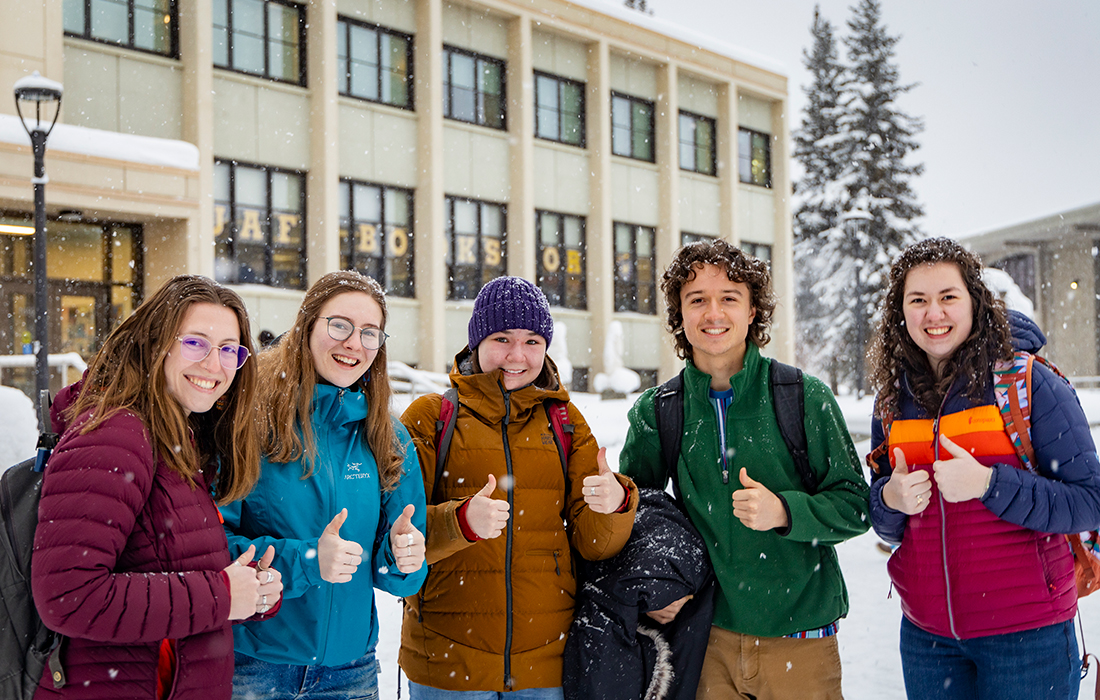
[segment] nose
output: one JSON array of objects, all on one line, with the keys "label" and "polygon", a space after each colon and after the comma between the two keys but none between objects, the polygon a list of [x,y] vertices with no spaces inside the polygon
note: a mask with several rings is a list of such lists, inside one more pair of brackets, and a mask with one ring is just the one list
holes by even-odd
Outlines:
[{"label": "nose", "polygon": [[220,359],[220,350],[216,347],[212,347],[206,357],[199,364],[204,370],[211,374],[219,372],[221,368]]},{"label": "nose", "polygon": [[361,332],[357,329],[355,329],[348,338],[343,341],[343,346],[348,349],[352,349],[362,348],[362,337]]}]

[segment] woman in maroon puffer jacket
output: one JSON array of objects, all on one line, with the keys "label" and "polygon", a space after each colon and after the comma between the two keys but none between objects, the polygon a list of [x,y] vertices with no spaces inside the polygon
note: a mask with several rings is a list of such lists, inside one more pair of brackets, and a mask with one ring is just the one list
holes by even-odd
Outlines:
[{"label": "woman in maroon puffer jacket", "polygon": [[258,478],[258,443],[251,425],[255,379],[248,319],[240,296],[208,279],[182,275],[167,282],[108,337],[80,383],[60,392],[53,413],[55,430],[64,432],[45,474],[32,562],[32,584],[35,604],[46,626],[65,635],[60,657],[67,681],[57,689],[47,667],[35,697],[77,699],[162,698],[208,700],[229,699],[233,669],[231,621],[272,611],[282,587],[280,574],[266,567],[270,551],[255,569],[248,567],[253,550],[232,562],[214,499],[225,503],[245,496]]}]

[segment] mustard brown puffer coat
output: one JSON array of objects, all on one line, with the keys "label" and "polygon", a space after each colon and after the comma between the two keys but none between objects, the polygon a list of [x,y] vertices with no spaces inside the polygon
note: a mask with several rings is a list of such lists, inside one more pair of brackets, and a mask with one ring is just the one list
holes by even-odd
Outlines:
[{"label": "mustard brown puffer coat", "polygon": [[[458,354],[450,377],[459,397],[455,429],[443,475],[438,505],[427,505],[427,561],[431,568],[420,594],[406,598],[399,663],[412,682],[448,690],[502,691],[561,686],[564,645],[573,616],[576,585],[571,547],[585,559],[600,560],[616,556],[629,538],[638,501],[637,491],[626,476],[618,476],[628,494],[627,508],[622,513],[598,514],[589,509],[582,496],[583,477],[597,474],[597,443],[579,411],[569,403],[569,420],[574,425],[567,483],[544,403],[547,398],[568,403],[568,392],[560,387],[555,367],[549,357],[536,383],[510,392],[503,390],[500,370],[475,374],[469,349]],[[491,472],[499,485],[492,497],[510,502],[509,523],[500,537],[471,543],[464,538],[456,510],[484,486]],[[416,444],[427,494],[433,494],[436,456],[436,427],[443,397],[429,394],[414,401],[401,418]]]}]

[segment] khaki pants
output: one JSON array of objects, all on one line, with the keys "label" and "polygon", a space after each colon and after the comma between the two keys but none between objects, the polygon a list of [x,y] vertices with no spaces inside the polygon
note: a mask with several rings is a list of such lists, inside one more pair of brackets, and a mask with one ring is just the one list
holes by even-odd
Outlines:
[{"label": "khaki pants", "polygon": [[816,639],[798,639],[757,637],[733,632],[712,626],[697,693],[696,700],[842,700],[841,665],[836,636]]}]

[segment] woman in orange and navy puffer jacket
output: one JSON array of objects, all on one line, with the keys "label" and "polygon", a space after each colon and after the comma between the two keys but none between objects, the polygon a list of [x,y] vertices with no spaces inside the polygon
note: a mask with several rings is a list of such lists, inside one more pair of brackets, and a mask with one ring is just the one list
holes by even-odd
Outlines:
[{"label": "woman in orange and navy puffer jacket", "polygon": [[[1076,602],[1073,558],[1064,535],[1094,528],[1100,523],[1100,468],[1086,417],[1067,382],[1035,362],[1031,384],[1031,440],[1036,456],[1035,472],[1025,469],[1010,439],[996,401],[993,370],[1013,363],[1013,340],[1005,310],[983,283],[979,258],[949,239],[930,239],[909,247],[892,266],[880,327],[871,352],[877,394],[871,444],[878,447],[871,491],[872,524],[882,539],[899,544],[887,567],[902,602],[901,655],[908,698],[1077,698],[1080,663],[1073,624]],[[1043,345],[1041,333],[1032,325],[1017,337],[1018,349],[1033,352]]]}]

